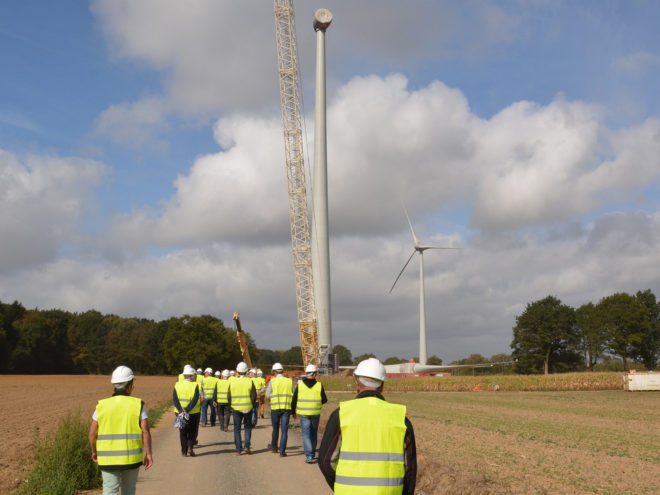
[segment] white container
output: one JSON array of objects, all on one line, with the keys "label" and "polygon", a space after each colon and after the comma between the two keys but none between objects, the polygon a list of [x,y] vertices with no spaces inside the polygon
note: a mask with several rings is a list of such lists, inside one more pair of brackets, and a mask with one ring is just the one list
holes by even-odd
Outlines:
[{"label": "white container", "polygon": [[647,372],[641,373],[630,372],[623,374],[624,390],[631,391],[660,391],[660,373]]}]

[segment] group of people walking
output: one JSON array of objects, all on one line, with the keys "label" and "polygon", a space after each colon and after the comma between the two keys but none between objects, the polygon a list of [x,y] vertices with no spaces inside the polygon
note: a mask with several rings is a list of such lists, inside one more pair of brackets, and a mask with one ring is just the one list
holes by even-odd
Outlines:
[{"label": "group of people walking", "polygon": [[[354,372],[358,396],[354,399],[344,402],[330,415],[317,456],[316,451],[319,422],[323,405],[328,400],[323,386],[316,378],[318,369],[311,364],[306,367],[304,378],[299,379],[295,387],[292,378],[284,376],[284,367],[278,362],[272,366],[273,375],[267,382],[257,370],[250,370],[245,362],[239,362],[235,371],[214,372],[209,368],[196,370],[190,365],[185,366],[174,387],[173,395],[176,423],[180,432],[181,455],[193,458],[200,424],[214,427],[217,421],[222,431],[228,431],[229,417],[233,419],[235,455],[252,454],[251,433],[259,418],[264,418],[263,403],[270,401],[272,433],[268,449],[281,457],[287,457],[288,426],[291,418],[299,418],[306,464],[317,462],[329,486],[337,493],[414,494],[417,469],[415,439],[412,425],[406,416],[406,406],[386,402],[382,394],[386,377],[384,365],[376,359],[371,358],[359,363]],[[120,366],[113,373],[111,381],[114,388],[113,397],[99,401],[93,416],[89,437],[94,462],[98,462],[103,474],[104,494],[118,493],[120,484],[124,495],[134,495],[139,465],[149,469],[153,463],[147,414],[142,401],[132,397],[134,374],[127,366]]]}]

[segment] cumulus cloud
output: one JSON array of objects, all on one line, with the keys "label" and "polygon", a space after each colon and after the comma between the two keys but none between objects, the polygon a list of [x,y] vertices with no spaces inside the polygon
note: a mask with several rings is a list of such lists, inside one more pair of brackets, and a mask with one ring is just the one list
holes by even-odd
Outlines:
[{"label": "cumulus cloud", "polygon": [[0,252],[0,272],[10,272],[54,260],[60,253],[60,245],[79,240],[81,223],[93,203],[92,188],[99,183],[106,170],[104,165],[96,161],[73,158],[44,157],[34,156],[21,157],[4,150],[0,150],[0,224],[2,235],[2,248]]}]

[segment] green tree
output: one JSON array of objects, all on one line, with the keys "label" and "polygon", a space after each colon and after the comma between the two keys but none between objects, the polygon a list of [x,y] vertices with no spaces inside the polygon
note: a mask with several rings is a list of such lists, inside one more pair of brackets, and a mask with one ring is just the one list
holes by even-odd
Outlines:
[{"label": "green tree", "polygon": [[295,346],[287,350],[282,352],[280,361],[285,367],[294,365],[297,366],[303,366],[303,361],[301,347],[299,346]]},{"label": "green tree", "polygon": [[90,310],[83,313],[73,315],[68,330],[68,340],[72,359],[76,372],[99,374],[109,373],[114,369],[105,349],[106,335],[108,330],[105,324],[104,317],[101,313],[95,310]]},{"label": "green tree", "polygon": [[635,297],[642,305],[646,310],[648,325],[647,330],[635,352],[636,357],[640,359],[644,364],[647,370],[655,370],[658,364],[658,360],[660,352],[660,304],[657,302],[656,297],[650,289],[643,291],[638,291]]},{"label": "green tree", "polygon": [[335,345],[332,352],[338,355],[339,366],[349,366],[353,364],[353,360],[351,351],[344,346],[340,345]]},{"label": "green tree", "polygon": [[622,358],[624,370],[629,370],[628,361],[634,357],[649,330],[648,311],[635,297],[625,293],[616,293],[601,300],[597,306],[606,335],[606,346],[608,351]]},{"label": "green tree", "polygon": [[576,311],[576,323],[577,335],[579,340],[578,349],[582,354],[585,362],[589,370],[593,371],[596,364],[603,355],[604,351],[606,337],[602,327],[601,319],[597,307],[590,302],[579,307]]},{"label": "green tree", "polygon": [[384,366],[385,365],[398,364],[405,363],[406,361],[407,360],[396,357],[389,357],[383,361]]},{"label": "green tree", "polygon": [[17,301],[14,301],[13,304],[5,304],[0,301],[0,372],[12,371],[9,367],[10,356],[17,344],[20,335],[12,323],[22,318],[26,311],[24,307]]},{"label": "green tree", "polygon": [[354,364],[356,365],[360,362],[369,358],[376,358],[375,354],[371,353],[366,353],[368,354],[363,354],[354,358]]},{"label": "green tree", "polygon": [[516,317],[516,325],[513,329],[513,340],[511,344],[513,351],[513,356],[518,359],[517,365],[522,372],[539,372],[542,366],[543,374],[549,374],[552,365],[563,352],[577,344],[575,329],[575,312],[573,308],[563,304],[555,296],[549,296],[543,299],[528,304],[525,310],[521,315]]},{"label": "green tree", "polygon": [[436,356],[437,355],[431,355],[427,360],[427,364],[430,365],[442,365],[442,359]]}]

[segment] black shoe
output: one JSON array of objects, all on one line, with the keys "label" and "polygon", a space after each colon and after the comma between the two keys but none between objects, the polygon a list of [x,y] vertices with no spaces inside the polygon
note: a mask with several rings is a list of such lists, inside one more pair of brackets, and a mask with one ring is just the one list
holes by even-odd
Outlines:
[{"label": "black shoe", "polygon": [[195,457],[196,456],[195,452],[191,449],[188,451],[188,455],[192,457]]},{"label": "black shoe", "polygon": [[281,452],[279,453],[280,457],[285,457],[287,456],[286,452]]},{"label": "black shoe", "polygon": [[267,448],[273,453],[278,453],[278,449],[274,447],[270,444],[268,444]]}]

